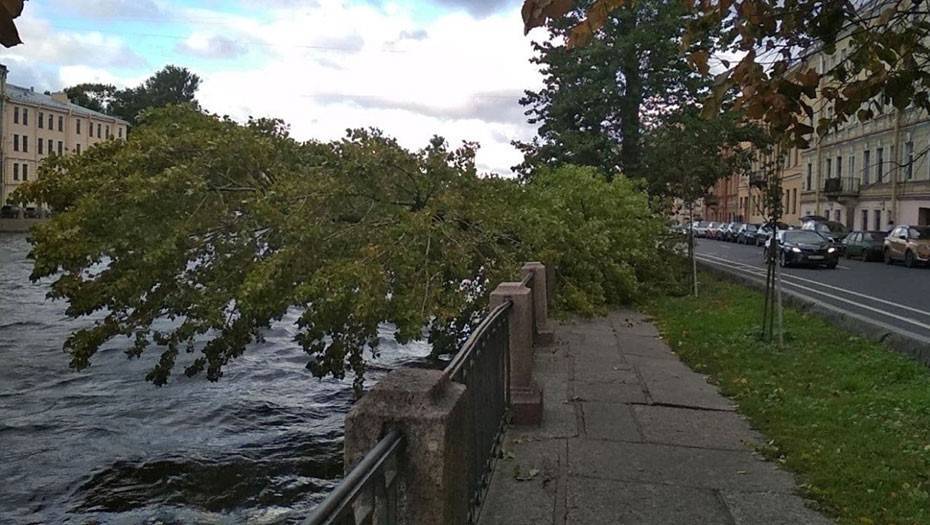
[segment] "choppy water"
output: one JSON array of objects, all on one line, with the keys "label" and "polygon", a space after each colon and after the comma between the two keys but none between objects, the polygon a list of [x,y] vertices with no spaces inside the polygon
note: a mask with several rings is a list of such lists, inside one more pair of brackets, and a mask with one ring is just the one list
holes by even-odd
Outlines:
[{"label": "choppy water", "polygon": [[[25,259],[29,248],[25,235],[0,235],[0,523],[97,523],[120,524],[155,523],[288,523],[300,519],[329,491],[341,475],[342,421],[352,402],[351,380],[315,380],[305,368],[306,356],[292,341],[293,325],[286,320],[267,333],[267,341],[230,366],[220,383],[175,376],[169,385],[158,389],[143,379],[155,356],[128,361],[119,343],[110,344],[98,354],[89,370],[72,372],[61,346],[69,331],[90,321],[69,321],[64,315],[64,303],[45,300],[46,284],[30,284],[31,263]],[[379,359],[368,379],[373,382],[391,368],[423,360],[429,349],[424,343],[399,347],[385,330]]]}]

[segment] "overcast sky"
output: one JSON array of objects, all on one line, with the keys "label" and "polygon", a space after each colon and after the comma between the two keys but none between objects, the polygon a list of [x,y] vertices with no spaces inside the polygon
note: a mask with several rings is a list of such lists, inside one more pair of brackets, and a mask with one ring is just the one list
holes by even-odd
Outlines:
[{"label": "overcast sky", "polygon": [[0,61],[10,68],[10,83],[52,92],[80,82],[109,82],[120,86],[135,85],[165,64],[185,65],[204,79],[198,98],[207,110],[241,119],[251,116],[280,117],[290,123],[296,138],[338,139],[350,127],[380,127],[411,148],[421,148],[434,133],[444,136],[454,145],[465,139],[480,142],[479,170],[505,173],[522,158],[509,141],[530,139],[535,130],[526,123],[518,100],[524,89],[537,89],[542,81],[535,67],[528,62],[532,54],[530,39],[523,36],[518,1],[472,0],[30,0],[18,24],[25,45],[0,52]]}]

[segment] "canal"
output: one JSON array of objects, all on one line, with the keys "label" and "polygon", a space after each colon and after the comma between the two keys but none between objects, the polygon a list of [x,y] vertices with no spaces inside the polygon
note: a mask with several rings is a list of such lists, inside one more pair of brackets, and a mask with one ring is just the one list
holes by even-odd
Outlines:
[{"label": "canal", "polygon": [[[174,375],[169,385],[159,389],[143,379],[157,355],[128,361],[121,342],[110,343],[96,357],[89,370],[72,371],[61,345],[71,330],[90,324],[92,320],[68,320],[64,303],[45,299],[48,282],[30,283],[27,236],[0,233],[0,497],[0,524],[25,523],[187,524],[192,523],[295,523],[320,501],[342,474],[342,432],[344,416],[352,402],[351,380],[315,379],[305,368],[307,357],[293,341],[295,318],[286,318],[267,332],[266,341],[229,366],[220,383]],[[422,362],[429,351],[427,344],[396,345],[387,329],[382,332],[381,354],[367,380],[374,381],[392,368]]]}]

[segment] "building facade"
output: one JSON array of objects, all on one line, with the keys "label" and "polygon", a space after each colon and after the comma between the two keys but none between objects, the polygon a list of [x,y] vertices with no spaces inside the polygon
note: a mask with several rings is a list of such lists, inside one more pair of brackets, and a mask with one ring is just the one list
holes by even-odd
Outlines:
[{"label": "building facade", "polygon": [[38,167],[41,161],[51,155],[79,154],[95,144],[110,139],[121,139],[127,136],[128,122],[71,103],[64,93],[44,94],[6,83],[8,69],[0,64],[0,171],[0,205],[5,205],[10,195],[23,183],[38,178]]}]

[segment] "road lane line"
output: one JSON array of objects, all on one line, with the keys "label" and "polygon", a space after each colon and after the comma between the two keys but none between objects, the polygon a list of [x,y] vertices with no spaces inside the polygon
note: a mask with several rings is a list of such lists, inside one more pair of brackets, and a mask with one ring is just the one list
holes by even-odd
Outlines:
[{"label": "road lane line", "polygon": [[[784,281],[787,285],[824,296],[832,299],[850,304],[858,308],[864,309],[914,325],[930,331],[930,324],[926,324],[913,319],[888,312],[860,303],[795,283]],[[750,271],[743,268],[731,268],[748,273],[758,277],[765,277],[760,271]],[[705,262],[722,266],[727,266],[720,262],[707,259],[704,259]]]},{"label": "road lane line", "polygon": [[[837,291],[851,295],[864,298],[873,301],[916,313],[925,316],[930,317],[930,312],[920,309],[904,305],[846,289],[817,281],[786,273],[782,273],[783,279],[794,279]],[[762,271],[759,267],[753,267],[752,265],[730,260],[717,256],[698,254],[701,256],[708,256],[726,262],[740,265]]]}]

